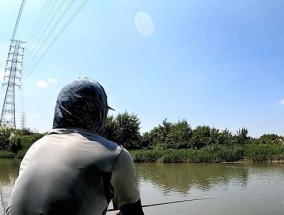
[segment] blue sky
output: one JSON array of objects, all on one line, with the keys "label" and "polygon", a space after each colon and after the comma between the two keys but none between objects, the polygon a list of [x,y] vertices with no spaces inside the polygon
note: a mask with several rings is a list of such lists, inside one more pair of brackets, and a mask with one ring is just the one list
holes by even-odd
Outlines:
[{"label": "blue sky", "polygon": [[[33,65],[52,41],[56,34],[83,0],[76,2],[50,37],[45,40],[44,36],[49,32],[48,27],[42,30],[43,40],[36,40],[36,33],[33,28],[40,19],[39,13],[46,4],[45,0],[27,0],[15,39],[27,41],[23,74],[22,91],[17,91],[17,119],[22,111],[27,114],[27,126],[44,133],[52,127],[53,113],[57,95],[62,86],[80,75],[95,79],[103,85],[108,95],[110,105],[116,109],[113,115],[126,111],[137,114],[141,121],[141,132],[148,131],[159,124],[166,118],[171,122],[186,119],[193,128],[199,125],[208,125],[222,130],[227,128],[234,133],[240,128],[247,127],[250,136],[258,137],[265,133],[284,135],[284,39],[284,0],[159,0],[118,0],[114,1],[100,0],[89,1],[35,67]],[[0,4],[0,71],[4,71],[9,44],[22,0],[2,0]],[[50,26],[54,25],[61,13],[54,13],[54,22],[50,21]],[[2,107],[5,88],[1,88]],[[58,8],[61,1],[57,1],[54,8]],[[71,1],[65,1],[66,5]]]}]

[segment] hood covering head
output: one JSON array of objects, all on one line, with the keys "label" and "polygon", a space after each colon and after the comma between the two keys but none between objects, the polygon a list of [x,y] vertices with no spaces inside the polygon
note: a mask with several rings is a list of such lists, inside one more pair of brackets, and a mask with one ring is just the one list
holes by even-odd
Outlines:
[{"label": "hood covering head", "polygon": [[113,108],[108,107],[107,100],[107,96],[105,92],[103,87],[97,82],[93,80],[86,78],[79,78],[74,81],[63,87],[58,96],[56,103],[54,119],[53,124],[53,128],[66,128],[70,127],[77,128],[81,128],[92,131],[98,133],[101,131],[105,124],[106,119],[108,110]]}]

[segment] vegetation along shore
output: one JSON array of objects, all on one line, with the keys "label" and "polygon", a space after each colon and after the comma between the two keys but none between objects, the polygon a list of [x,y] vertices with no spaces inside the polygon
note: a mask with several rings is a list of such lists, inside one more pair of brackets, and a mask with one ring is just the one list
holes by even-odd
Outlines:
[{"label": "vegetation along shore", "polygon": [[[249,137],[247,128],[240,128],[235,134],[227,129],[221,130],[204,125],[195,127],[194,130],[185,119],[174,123],[166,120],[148,132],[141,134],[140,129],[140,120],[136,115],[125,112],[119,113],[116,117],[108,116],[105,129],[101,135],[122,145],[129,150],[133,158],[134,162],[150,162],[183,163],[189,162],[202,163],[237,162],[243,161],[248,162],[275,161],[284,161],[284,137],[274,134],[264,134],[258,138]],[[22,158],[30,146],[38,139],[46,134],[33,133],[30,129],[16,130],[4,127],[0,127],[0,158]]]}]

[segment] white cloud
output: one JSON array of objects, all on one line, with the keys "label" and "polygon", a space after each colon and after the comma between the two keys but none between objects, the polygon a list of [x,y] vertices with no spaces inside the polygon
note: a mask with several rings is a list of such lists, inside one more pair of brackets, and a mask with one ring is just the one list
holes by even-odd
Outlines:
[{"label": "white cloud", "polygon": [[36,86],[40,88],[47,88],[51,85],[56,83],[56,80],[55,80],[51,78],[50,77],[47,81],[43,80],[40,80],[36,82]]},{"label": "white cloud", "polygon": [[138,12],[135,17],[135,26],[139,33],[144,36],[151,36],[153,34],[154,30],[154,24],[152,19],[151,16],[144,12]]},{"label": "white cloud", "polygon": [[284,105],[284,99],[281,99],[280,102],[281,105]]},{"label": "white cloud", "polygon": [[42,80],[40,80],[36,82],[36,86],[40,88],[47,88],[48,86],[47,82]]},{"label": "white cloud", "polygon": [[51,78],[50,78],[46,81],[51,84],[55,84],[56,82],[57,81]]}]

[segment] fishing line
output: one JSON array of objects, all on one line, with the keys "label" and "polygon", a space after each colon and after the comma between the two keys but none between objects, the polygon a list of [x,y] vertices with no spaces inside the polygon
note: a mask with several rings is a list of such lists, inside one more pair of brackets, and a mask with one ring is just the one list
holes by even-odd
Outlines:
[{"label": "fishing line", "polygon": [[[145,205],[142,205],[143,208],[148,207],[163,205],[177,203],[185,202],[194,201],[205,200],[214,199],[216,198],[195,198],[197,199],[192,199],[182,200],[169,202],[157,203]],[[112,211],[116,211],[119,209],[109,209],[106,211],[110,212]]]}]

